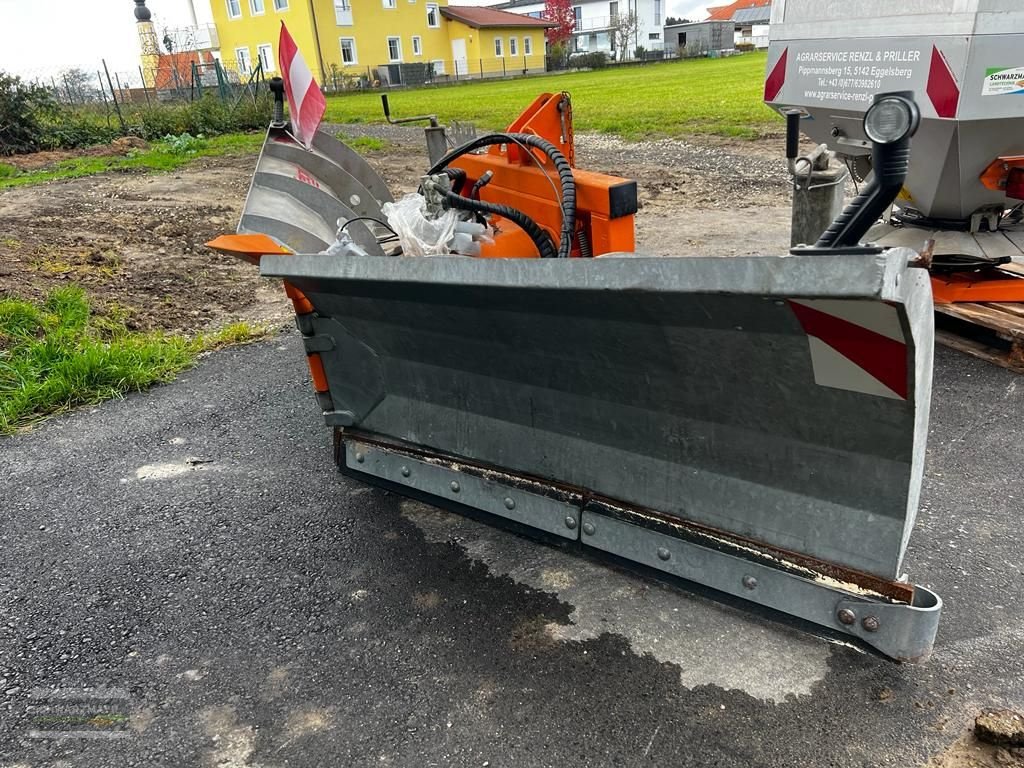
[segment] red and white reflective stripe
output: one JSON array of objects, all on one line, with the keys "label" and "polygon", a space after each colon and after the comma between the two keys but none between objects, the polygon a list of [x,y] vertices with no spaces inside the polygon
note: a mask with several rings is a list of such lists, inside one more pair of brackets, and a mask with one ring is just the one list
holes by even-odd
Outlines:
[{"label": "red and white reflective stripe", "polygon": [[764,101],[769,102],[774,101],[779,94],[785,82],[788,53],[788,46],[783,52],[769,74],[765,81],[764,92]]},{"label": "red and white reflective stripe", "polygon": [[909,390],[907,345],[897,308],[883,302],[847,300],[789,300],[789,305],[807,335],[815,381],[819,385],[895,399],[907,399]]},{"label": "red and white reflective stripe", "polygon": [[296,139],[308,149],[311,148],[313,138],[325,112],[326,104],[324,96],[286,27],[282,21],[279,43],[279,62],[289,106],[292,132]]}]

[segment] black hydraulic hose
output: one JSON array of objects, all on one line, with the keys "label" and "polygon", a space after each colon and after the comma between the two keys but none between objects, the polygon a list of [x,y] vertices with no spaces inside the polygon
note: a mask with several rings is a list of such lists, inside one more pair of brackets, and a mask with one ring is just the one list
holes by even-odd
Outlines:
[{"label": "black hydraulic hose", "polygon": [[465,170],[460,168],[454,168],[448,167],[445,171],[452,183],[452,190],[461,195],[465,193],[465,187],[467,179],[467,174]]},{"label": "black hydraulic hose", "polygon": [[591,247],[585,231],[582,229],[576,233],[577,244],[581,257],[586,258],[590,258],[593,256]]},{"label": "black hydraulic hose", "polygon": [[480,137],[452,151],[439,160],[427,173],[432,174],[438,173],[459,157],[482,147],[500,144],[516,144],[541,150],[548,156],[558,173],[561,187],[562,224],[557,257],[566,258],[570,255],[575,227],[576,209],[576,189],[572,169],[564,155],[551,143],[532,134],[518,133],[496,133]]},{"label": "black hydraulic hose", "polygon": [[470,199],[450,191],[445,195],[451,207],[476,213],[491,213],[507,218],[525,231],[537,248],[541,258],[554,258],[558,256],[550,237],[534,220],[521,211],[509,206]]},{"label": "black hydraulic hose", "polygon": [[475,200],[479,199],[480,190],[490,182],[493,177],[493,171],[488,170],[473,184],[470,197]]}]

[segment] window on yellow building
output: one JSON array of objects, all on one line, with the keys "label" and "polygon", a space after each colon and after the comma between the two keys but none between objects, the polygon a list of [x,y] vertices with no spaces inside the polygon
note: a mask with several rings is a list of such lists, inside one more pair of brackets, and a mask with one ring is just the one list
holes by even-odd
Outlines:
[{"label": "window on yellow building", "polygon": [[354,38],[346,38],[342,37],[340,41],[342,61],[345,66],[358,64],[357,55],[356,42]]},{"label": "window on yellow building", "polygon": [[247,47],[235,48],[237,66],[240,74],[247,76],[251,70],[251,61],[249,51]]},{"label": "window on yellow building", "polygon": [[273,72],[275,68],[274,63],[273,50],[271,44],[262,44],[257,47],[258,58],[262,69],[264,73]]},{"label": "window on yellow building", "polygon": [[265,13],[265,5],[264,0],[249,0],[250,9],[253,16],[262,15]]},{"label": "window on yellow building", "polygon": [[396,6],[396,0],[382,0],[383,7],[386,9],[394,9]]},{"label": "window on yellow building", "polygon": [[241,17],[241,0],[226,0],[227,9],[229,18],[235,19]]},{"label": "window on yellow building", "polygon": [[273,3],[275,11],[287,11],[289,7],[289,3],[288,0],[274,0],[274,3]]},{"label": "window on yellow building", "polygon": [[523,45],[524,55],[528,56],[532,55],[532,37],[528,36],[524,36],[523,41]]},{"label": "window on yellow building", "polygon": [[509,37],[509,55],[514,57],[518,55],[518,51],[517,38],[513,37]]},{"label": "window on yellow building", "polygon": [[387,41],[389,60],[391,62],[402,62],[401,42],[399,37],[388,37]]},{"label": "window on yellow building", "polygon": [[341,26],[352,26],[353,22],[350,0],[334,0],[334,6],[336,21],[336,25]]},{"label": "window on yellow building", "polygon": [[428,3],[426,6],[428,28],[436,28],[440,27],[440,19],[438,5],[435,3]]},{"label": "window on yellow building", "polygon": [[494,40],[494,53],[495,57],[503,57],[503,39],[497,36]]},{"label": "window on yellow building", "polygon": [[422,56],[422,40],[421,36],[412,36],[412,50],[414,56]]}]

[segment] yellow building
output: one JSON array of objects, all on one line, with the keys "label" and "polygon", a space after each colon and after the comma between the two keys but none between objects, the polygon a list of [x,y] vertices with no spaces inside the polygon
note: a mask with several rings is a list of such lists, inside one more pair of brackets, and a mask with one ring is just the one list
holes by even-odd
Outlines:
[{"label": "yellow building", "polygon": [[267,75],[278,74],[278,43],[281,22],[285,23],[307,63],[328,87],[342,87],[356,78],[395,84],[415,84],[476,77],[488,77],[544,71],[544,31],[553,24],[540,19],[482,7],[450,6],[443,0],[210,0],[224,66],[248,74],[259,62]]}]

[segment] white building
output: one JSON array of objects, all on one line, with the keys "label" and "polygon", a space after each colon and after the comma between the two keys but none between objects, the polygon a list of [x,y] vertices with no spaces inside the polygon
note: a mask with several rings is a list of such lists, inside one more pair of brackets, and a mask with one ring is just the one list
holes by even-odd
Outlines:
[{"label": "white building", "polygon": [[[636,49],[641,47],[648,51],[662,51],[664,42],[662,36],[667,0],[580,0],[572,5],[577,20],[571,50],[581,52],[604,52],[616,60],[633,59]],[[544,2],[535,0],[512,0],[491,7],[540,18],[544,9]],[[615,31],[630,13],[635,13],[638,23],[624,52],[619,52]]]}]

